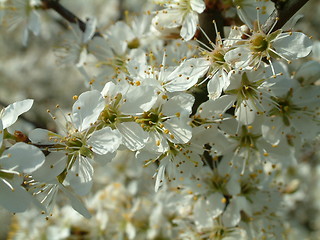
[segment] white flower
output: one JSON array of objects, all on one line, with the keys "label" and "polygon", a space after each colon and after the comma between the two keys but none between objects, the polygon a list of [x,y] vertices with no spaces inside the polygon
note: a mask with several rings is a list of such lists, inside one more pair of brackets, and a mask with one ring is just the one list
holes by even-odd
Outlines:
[{"label": "white flower", "polygon": [[[270,32],[266,33],[261,29],[261,25],[258,25],[258,29],[240,28],[234,28],[229,35],[233,35],[238,31],[238,40],[234,40],[234,48],[226,53],[224,57],[226,61],[233,65],[236,69],[247,68],[256,68],[262,63],[262,59],[266,58],[271,66],[274,75],[276,73],[273,68],[271,59],[276,59],[274,60],[283,59],[289,63],[293,60],[305,57],[311,52],[312,46],[312,42],[305,34],[298,32],[284,32],[280,29],[271,33]],[[246,36],[248,39],[242,39],[241,36]]]},{"label": "white flower", "polygon": [[253,122],[256,116],[260,114],[264,114],[270,107],[275,105],[274,101],[271,98],[272,94],[271,88],[275,83],[270,81],[267,76],[266,69],[264,68],[260,68],[255,71],[244,71],[236,73],[231,71],[228,76],[230,82],[229,86],[225,89],[225,93],[231,102],[235,103],[235,115],[237,119],[241,122],[245,124],[249,124]]},{"label": "white flower", "polygon": [[29,206],[31,202],[37,204],[30,194],[26,192],[24,188],[21,185],[23,181],[23,174],[31,174],[39,168],[44,162],[44,155],[39,149],[31,145],[20,142],[13,145],[9,149],[5,150],[5,146],[3,146],[3,140],[4,130],[9,127],[17,121],[18,116],[30,109],[34,100],[28,99],[22,101],[16,102],[1,110],[0,115],[0,145],[1,149],[0,154],[0,204],[10,211],[13,212],[21,212],[26,210]]},{"label": "white flower", "polygon": [[36,0],[11,0],[6,3],[7,7],[11,11],[8,11],[8,16],[6,20],[7,20],[10,27],[9,29],[13,30],[17,28],[19,25],[23,25],[24,27],[23,33],[22,40],[23,45],[27,45],[27,43],[29,35],[29,31],[30,31],[35,35],[37,36],[40,32],[40,23],[41,25],[40,17],[38,13],[35,9],[35,6],[39,4]]},{"label": "white flower", "polygon": [[0,112],[0,146],[2,146],[3,136],[3,130],[9,127],[13,124],[15,123],[18,118],[18,116],[26,112],[32,107],[33,101],[32,99],[28,99],[26,100],[19,101],[9,105],[4,109],[3,108]]},{"label": "white flower", "polygon": [[122,136],[122,142],[129,150],[135,151],[143,148],[148,140],[148,135],[138,123],[133,120],[147,111],[149,111],[156,101],[157,97],[153,86],[145,85],[141,85],[133,86],[125,82],[116,85],[109,81],[101,92],[105,99],[105,106],[99,118],[99,124],[103,127],[108,126],[119,131]]},{"label": "white flower", "polygon": [[74,64],[81,69],[87,58],[88,52],[88,46],[90,41],[94,35],[96,30],[96,24],[97,22],[95,18],[89,18],[86,23],[85,31],[81,30],[78,24],[69,25],[72,35],[70,35],[70,39],[67,39],[63,46],[57,51],[58,55],[60,58],[62,64],[70,64],[68,63]]},{"label": "white flower", "polygon": [[277,144],[287,135],[298,136],[306,140],[313,140],[319,133],[319,86],[312,85],[302,86],[294,79],[282,79],[282,81],[278,83],[277,97],[273,99],[277,103],[277,107],[275,106],[267,112],[267,116],[262,126],[262,132],[265,139],[273,144]]},{"label": "white flower", "polygon": [[248,26],[253,29],[254,22],[257,21],[257,14],[259,19],[258,20],[261,25],[265,22],[275,8],[274,2],[267,0],[263,1],[259,0],[233,0],[233,2],[236,7],[238,15],[243,22]]},{"label": "white flower", "polygon": [[0,204],[10,211],[13,212],[20,212],[24,211],[29,207],[31,202],[36,203],[29,193],[21,186],[23,182],[23,174],[31,174],[40,167],[44,162],[45,158],[42,152],[37,148],[31,145],[20,142],[21,143],[17,143],[7,150],[5,150],[0,158]]},{"label": "white flower", "polygon": [[127,74],[127,64],[130,59],[133,59],[137,62],[144,62],[146,58],[146,53],[144,49],[148,43],[147,38],[150,25],[150,18],[145,16],[140,18],[135,18],[131,25],[131,26],[124,22],[120,21],[111,26],[108,30],[106,38],[102,37],[96,37],[91,40],[88,47],[89,52],[95,56],[97,60],[94,65],[101,71],[92,83],[96,89],[101,89],[105,83],[111,81],[115,82],[126,78],[125,74]]},{"label": "white flower", "polygon": [[169,145],[168,141],[173,143],[180,144],[187,143],[191,139],[192,135],[192,128],[188,124],[189,115],[191,114],[191,109],[194,102],[194,97],[189,94],[181,93],[168,99],[167,100],[168,96],[165,95],[159,98],[158,102],[150,110],[145,112],[139,117],[135,121],[140,124],[143,129],[149,134],[149,139],[146,145],[146,149],[152,152],[161,153],[168,151]]},{"label": "white flower", "polygon": [[160,30],[163,28],[176,28],[181,26],[180,34],[183,39],[187,41],[192,39],[196,31],[198,22],[198,14],[202,13],[205,9],[205,4],[203,0],[163,0],[157,2],[160,4],[164,4],[165,9],[158,12],[156,16],[154,17],[153,22],[154,26]]},{"label": "white flower", "polygon": [[89,192],[92,184],[93,168],[91,164],[91,159],[104,163],[110,160],[114,156],[115,152],[121,143],[121,136],[119,132],[108,127],[97,130],[93,125],[95,123],[104,107],[104,101],[99,91],[89,91],[82,93],[74,104],[72,113],[65,129],[66,136],[60,135],[46,130],[36,129],[30,133],[29,137],[34,143],[42,145],[47,145],[47,150],[51,152],[45,166],[36,175],[40,180],[45,182],[47,176],[50,183],[51,177],[57,177],[60,183],[64,183],[65,180],[78,194],[83,195]]},{"label": "white flower", "polygon": [[183,61],[176,67],[171,66],[169,67],[166,66],[166,54],[164,54],[162,64],[160,65],[160,69],[157,69],[152,66],[147,65],[146,62],[140,63],[142,62],[130,61],[128,64],[128,69],[130,76],[135,83],[144,84],[148,84],[152,85],[158,90],[166,94],[166,92],[176,92],[185,91],[191,88],[198,82],[199,78],[203,77],[207,71],[210,64],[205,59],[199,58],[192,58]]},{"label": "white flower", "polygon": [[[212,150],[222,154],[229,162],[237,168],[241,169],[242,173],[256,165],[260,166],[262,163],[269,162],[275,163],[282,162],[286,164],[292,163],[294,160],[293,149],[286,144],[271,144],[264,139],[261,128],[263,121],[263,117],[257,119],[248,126],[239,124],[235,119],[224,120],[219,126],[223,133],[220,138],[222,143],[214,144],[217,140],[212,143]],[[223,135],[226,139],[222,139]]]},{"label": "white flower", "polygon": [[196,174],[197,170],[203,165],[200,155],[204,150],[196,144],[192,144],[192,140],[185,144],[174,144],[168,141],[169,145],[168,150],[162,153],[155,153],[155,151],[147,151],[147,149],[144,149],[138,152],[136,156],[139,161],[144,161],[146,167],[147,166],[156,161],[159,161],[159,165],[154,177],[156,177],[155,184],[155,188],[154,188],[156,192],[168,181],[175,185],[180,183],[184,178],[189,177],[193,174]]}]

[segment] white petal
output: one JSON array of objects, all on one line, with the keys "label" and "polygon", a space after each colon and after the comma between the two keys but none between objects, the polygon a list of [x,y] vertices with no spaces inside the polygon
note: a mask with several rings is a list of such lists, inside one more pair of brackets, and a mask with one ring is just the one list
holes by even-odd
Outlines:
[{"label": "white petal", "polygon": [[143,148],[148,140],[148,133],[144,131],[138,123],[132,122],[125,122],[118,125],[118,130],[121,132],[122,136],[123,144],[129,149],[133,151],[139,150]]},{"label": "white petal", "polygon": [[3,126],[1,118],[0,120],[0,149],[2,147],[3,139]]},{"label": "white petal", "polygon": [[186,41],[188,41],[192,39],[196,31],[198,22],[198,14],[194,12],[190,12],[185,18],[183,23],[182,26],[180,33],[181,37]]},{"label": "white petal", "polygon": [[40,25],[41,23],[39,14],[35,11],[31,11],[33,12],[30,15],[30,16],[28,24],[28,29],[32,31],[35,36],[39,35],[40,31]]},{"label": "white petal", "polygon": [[23,46],[27,46],[27,44],[29,36],[29,32],[28,28],[26,28],[23,30],[22,37],[22,44]]},{"label": "white petal", "polygon": [[77,62],[75,62],[77,68],[81,68],[84,64],[87,58],[87,48],[82,48],[82,49],[77,59]]},{"label": "white petal", "polygon": [[250,124],[254,121],[256,114],[254,110],[255,105],[251,102],[253,101],[246,101],[244,104],[244,102],[240,104],[240,106],[236,109],[235,116],[236,114],[236,119],[240,121],[242,123],[246,125]]},{"label": "white petal", "polygon": [[198,13],[202,13],[205,9],[206,8],[205,4],[203,0],[190,0],[190,4],[192,8],[192,10],[196,11]]},{"label": "white petal", "polygon": [[160,133],[156,131],[153,131],[149,133],[149,139],[145,147],[146,147],[146,149],[152,152],[161,153],[163,153],[169,149],[169,146],[167,141]]},{"label": "white petal", "polygon": [[233,174],[231,178],[226,185],[226,188],[229,194],[234,195],[236,195],[240,193],[241,191],[241,187],[239,183],[238,178],[235,176]]},{"label": "white petal", "polygon": [[276,51],[278,53],[283,56],[287,57],[290,60],[294,60],[300,58],[305,57],[311,52],[312,48],[312,42],[305,34],[298,32],[294,32],[289,34],[286,33],[278,35],[280,39],[277,38],[272,44],[272,46]]},{"label": "white petal", "polygon": [[38,181],[45,182],[49,182],[54,179],[66,168],[68,156],[63,152],[53,152],[48,155],[47,155],[44,163],[42,166],[32,173],[33,178],[37,180]]},{"label": "white petal", "polygon": [[76,193],[80,195],[84,195],[88,194],[91,189],[92,185],[93,168],[88,159],[80,155],[76,160],[70,171],[69,171],[67,175],[66,180],[74,190],[75,192]]},{"label": "white petal", "polygon": [[74,104],[72,110],[73,115],[72,116],[73,122],[76,128],[80,131],[87,129],[92,124],[97,120],[101,112],[104,108],[105,105],[102,96],[99,91],[94,90],[92,91],[88,91],[81,94],[78,99]]},{"label": "white petal", "polygon": [[43,153],[36,147],[22,142],[18,142],[10,148],[8,150],[4,151],[3,156],[1,159],[1,166],[6,169],[13,169],[17,171],[27,173],[31,173],[37,169],[44,163],[45,159],[45,157]]},{"label": "white petal", "polygon": [[205,75],[208,70],[210,65],[209,61],[206,60],[202,58],[191,58],[181,63],[172,73],[168,75],[164,86],[168,92],[184,91],[187,90],[196,84],[199,78]]},{"label": "white petal", "polygon": [[20,101],[11,104],[5,108],[3,114],[1,118],[2,118],[3,127],[4,129],[10,126],[15,123],[18,118],[18,116],[26,112],[32,107],[33,101],[32,99],[28,99]]},{"label": "white petal", "polygon": [[109,127],[107,127],[97,131],[94,131],[90,138],[87,142],[88,145],[92,147],[92,151],[100,155],[103,155],[112,152],[116,151],[121,143],[122,143],[122,137],[119,131],[117,130],[113,130]]},{"label": "white petal", "polygon": [[105,98],[110,97],[108,98],[112,98],[117,95],[118,91],[118,89],[116,85],[112,82],[107,82],[109,83],[106,83],[102,91],[101,92],[102,96]]},{"label": "white petal", "polygon": [[181,25],[183,21],[183,14],[181,14],[181,12],[174,9],[170,10],[172,11],[159,11],[157,15],[152,19],[152,23],[154,27],[161,30],[161,28],[175,28]]},{"label": "white petal", "polygon": [[155,93],[155,88],[152,86],[131,86],[128,90],[124,96],[126,100],[120,108],[120,111],[124,114],[133,115],[137,114],[142,113],[151,109],[152,105],[153,106],[157,99],[157,95]]},{"label": "white petal", "polygon": [[206,200],[202,198],[200,199],[198,199],[194,205],[194,209],[193,211],[194,217],[196,224],[200,226],[202,228],[206,228],[212,226],[212,219],[209,215],[207,209],[208,211]]},{"label": "white petal", "polygon": [[155,185],[155,192],[157,192],[162,185],[164,181],[164,177],[166,164],[163,164],[167,162],[163,161],[166,159],[162,159],[160,163],[160,165],[157,171],[157,175]]},{"label": "white petal", "polygon": [[[192,127],[188,125],[188,122],[184,118],[182,119],[175,118],[165,121],[164,124],[165,128],[169,130],[169,135],[170,136],[166,135],[167,139],[174,143],[185,143],[189,142],[192,136]],[[172,137],[173,135],[173,139]]]},{"label": "white petal", "polygon": [[221,96],[222,90],[223,90],[228,86],[229,80],[227,74],[223,71],[218,71],[209,81],[207,86],[209,98],[214,100]]},{"label": "white petal", "polygon": [[262,130],[263,138],[267,141],[272,144],[278,144],[281,138],[282,133],[284,134],[288,131],[286,127],[285,127],[281,118],[279,117],[267,117],[262,125],[261,130]]},{"label": "white petal", "polygon": [[107,40],[102,37],[96,36],[89,41],[88,46],[88,51],[92,54],[98,59],[100,60],[104,60],[110,58],[114,56],[112,52],[112,49],[107,41]]},{"label": "white petal", "polygon": [[127,222],[126,227],[126,233],[129,239],[134,239],[136,235],[136,230],[134,226],[129,222]]},{"label": "white petal", "polygon": [[199,112],[201,117],[204,118],[212,118],[216,119],[220,117],[220,114],[224,114],[234,103],[236,99],[236,97],[231,95],[224,95],[214,100],[209,99],[208,101],[201,104],[198,111]]},{"label": "white petal", "polygon": [[224,226],[229,227],[233,227],[237,225],[240,221],[241,217],[240,212],[236,203],[237,199],[232,199],[228,206],[227,207],[226,211],[223,214],[222,218]]},{"label": "white petal", "polygon": [[174,96],[168,100],[164,105],[163,103],[162,111],[164,115],[168,116],[172,116],[178,113],[182,114],[189,115],[191,114],[192,108],[193,105],[195,100],[193,96],[191,94],[183,93],[179,93],[179,95]]},{"label": "white petal", "polygon": [[95,155],[94,157],[94,161],[102,165],[104,165],[110,162],[115,158],[117,151],[114,151],[116,152],[106,154],[104,155]]},{"label": "white petal", "polygon": [[22,212],[26,210],[29,206],[31,202],[31,197],[25,190],[25,189],[18,185],[14,185],[10,187],[13,187],[14,191],[4,182],[5,180],[0,179],[0,205],[1,205],[11,212],[15,213],[18,212]]},{"label": "white petal", "polygon": [[303,80],[303,84],[312,84],[316,82],[316,81],[320,79],[320,63],[316,61],[309,61],[305,63],[304,63],[295,74],[295,78],[299,80]]},{"label": "white petal", "polygon": [[91,216],[91,215],[84,205],[80,200],[79,198],[75,196],[75,194],[67,189],[61,184],[59,184],[59,187],[69,199],[72,207],[78,212],[86,218],[90,218]]},{"label": "white petal", "polygon": [[244,68],[248,66],[252,61],[252,55],[250,49],[246,47],[238,47],[236,48],[231,50],[226,53],[224,57],[225,61],[229,64],[235,67],[236,69],[240,68]]},{"label": "white petal", "polygon": [[54,143],[53,141],[48,138],[55,136],[60,136],[57,134],[52,132],[45,129],[36,128],[29,133],[28,137],[31,141],[33,143],[41,145],[50,145]]},{"label": "white petal", "polygon": [[96,18],[92,17],[94,18],[89,18],[89,21],[88,19],[86,23],[86,27],[83,37],[83,43],[87,43],[93,36],[95,32],[96,28],[97,21]]},{"label": "white petal", "polygon": [[210,214],[210,217],[215,218],[219,216],[224,210],[225,206],[225,203],[223,203],[224,196],[219,192],[216,192],[207,197],[207,210]]},{"label": "white petal", "polygon": [[313,119],[309,116],[305,115],[305,113],[302,113],[298,114],[291,119],[292,126],[299,132],[304,139],[312,140],[316,138],[320,131],[318,119]]}]

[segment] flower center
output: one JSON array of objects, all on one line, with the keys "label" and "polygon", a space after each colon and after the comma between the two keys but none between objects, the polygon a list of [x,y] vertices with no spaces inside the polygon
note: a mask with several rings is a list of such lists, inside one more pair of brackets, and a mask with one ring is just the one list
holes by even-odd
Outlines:
[{"label": "flower center", "polygon": [[241,83],[241,87],[238,90],[238,95],[240,95],[240,99],[243,101],[244,100],[253,99],[257,99],[257,89],[260,84],[259,81],[255,82],[250,82],[246,73],[244,72],[242,75]]},{"label": "flower center", "polygon": [[236,139],[239,143],[238,148],[256,148],[256,142],[261,136],[262,135],[250,133],[247,126],[242,126],[242,130],[241,135],[233,136],[232,138]]},{"label": "flower center", "polygon": [[121,121],[121,117],[123,117],[119,111],[119,106],[122,99],[122,95],[123,94],[119,93],[114,97],[114,99],[110,101],[110,103],[106,105],[104,109],[101,113],[98,119],[101,120],[103,125],[105,126],[109,126],[114,129],[116,128],[117,123],[123,122]]},{"label": "flower center", "polygon": [[164,122],[163,115],[160,111],[159,113],[159,109],[153,109],[147,112],[144,112],[140,118],[136,119],[136,122],[139,123],[144,130],[149,132],[152,131],[156,131],[158,128],[159,130],[163,127],[162,122]]},{"label": "flower center", "polygon": [[128,43],[128,48],[131,49],[135,49],[139,47],[140,46],[140,42],[138,38],[135,38]]},{"label": "flower center", "polygon": [[69,136],[71,137],[66,137],[63,141],[66,146],[66,150],[68,150],[71,154],[80,153],[82,156],[91,158],[93,157],[93,153],[89,147],[87,146],[86,145],[85,141],[79,136]]},{"label": "flower center", "polygon": [[258,33],[258,34],[253,35],[250,40],[250,49],[254,52],[259,53],[264,52],[268,49],[270,44],[269,43],[265,34]]},{"label": "flower center", "polygon": [[230,178],[230,176],[228,175],[224,176],[220,176],[216,171],[213,175],[211,175],[204,179],[204,182],[208,185],[210,192],[215,193],[215,192],[219,192],[226,196],[229,195],[226,189],[226,185]]},{"label": "flower center", "polygon": [[278,98],[274,100],[277,102],[278,107],[271,110],[269,114],[272,116],[273,115],[282,117],[282,119],[284,123],[286,126],[290,126],[290,119],[292,114],[296,112],[306,110],[297,106],[292,102],[291,98],[293,93],[292,88],[287,95],[287,96],[283,98]]},{"label": "flower center", "polygon": [[218,48],[212,51],[212,52],[208,54],[211,59],[212,62],[218,64],[218,65],[222,65],[225,63],[224,54],[225,56],[225,52],[221,49]]}]

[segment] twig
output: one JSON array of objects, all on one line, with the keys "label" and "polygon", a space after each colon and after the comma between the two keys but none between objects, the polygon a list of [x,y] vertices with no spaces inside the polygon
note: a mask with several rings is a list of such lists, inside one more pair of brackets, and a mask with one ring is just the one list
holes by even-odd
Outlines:
[{"label": "twig", "polygon": [[[269,32],[271,28],[273,32],[281,28],[285,25],[285,23],[289,21],[293,15],[305,5],[309,0],[287,0],[287,1],[281,4],[281,8],[280,6],[275,10],[273,12],[267,20],[265,24],[264,24],[262,28],[264,32]],[[272,27],[273,25],[275,26],[273,28]],[[274,24],[277,21],[275,25]]]},{"label": "twig", "polygon": [[124,0],[118,0],[118,3],[119,15],[117,20],[120,21],[125,19],[125,11],[124,4]]},{"label": "twig", "polygon": [[[59,3],[59,0],[41,0],[43,9],[52,9],[69,22],[78,24],[79,27],[84,33],[86,29],[86,23],[84,22],[78,17],[74,14]],[[94,35],[95,36],[93,37],[98,36],[102,37],[101,32],[100,34],[97,30]]]}]

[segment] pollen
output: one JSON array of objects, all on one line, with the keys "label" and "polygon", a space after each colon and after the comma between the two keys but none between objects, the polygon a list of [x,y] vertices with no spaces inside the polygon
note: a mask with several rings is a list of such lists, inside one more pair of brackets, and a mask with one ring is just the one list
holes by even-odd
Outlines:
[{"label": "pollen", "polygon": [[221,202],[225,204],[227,201],[227,199],[226,198],[222,198],[221,201]]}]

